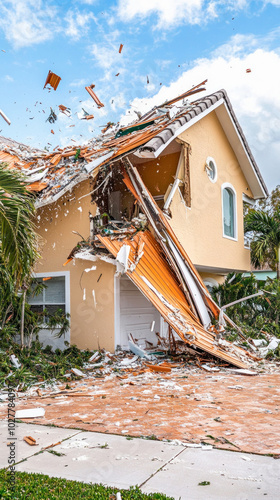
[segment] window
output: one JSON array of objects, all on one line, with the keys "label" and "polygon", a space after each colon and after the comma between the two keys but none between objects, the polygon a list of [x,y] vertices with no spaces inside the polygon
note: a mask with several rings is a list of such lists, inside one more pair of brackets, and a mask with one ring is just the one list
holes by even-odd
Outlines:
[{"label": "window", "polygon": [[223,224],[223,236],[228,238],[237,239],[237,228],[236,205],[236,196],[234,188],[228,184],[224,184],[222,187],[222,202]]},{"label": "window", "polygon": [[61,309],[63,313],[69,313],[69,288],[68,284],[69,276],[66,272],[64,274],[56,273],[49,274],[45,273],[42,273],[35,275],[35,282],[32,286],[33,290],[37,283],[43,283],[45,287],[39,295],[30,297],[28,301],[32,311],[40,313],[46,310],[52,315],[59,309]]},{"label": "window", "polygon": [[215,161],[212,157],[208,157],[206,161],[205,169],[207,174],[209,178],[212,183],[215,183],[217,179],[217,167]]}]

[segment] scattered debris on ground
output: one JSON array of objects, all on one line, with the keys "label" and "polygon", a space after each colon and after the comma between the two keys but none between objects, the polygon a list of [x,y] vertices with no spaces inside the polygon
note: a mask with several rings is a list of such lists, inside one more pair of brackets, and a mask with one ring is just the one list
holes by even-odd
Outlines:
[{"label": "scattered debris on ground", "polygon": [[[73,346],[61,352],[58,348],[54,353],[50,347],[42,348],[35,342],[30,350],[26,348],[22,350],[18,344],[12,341],[2,342],[0,368],[0,387],[4,390],[8,383],[13,385],[17,391],[23,392],[32,387],[36,387],[37,394],[41,396],[41,388],[53,381],[70,381],[92,377],[101,378],[109,375],[113,375],[120,379],[125,379],[131,374],[136,376],[147,373],[172,373],[179,370],[182,375],[190,370],[194,370],[215,375],[220,372],[225,372],[250,378],[261,373],[278,373],[280,369],[280,358],[270,356],[272,343],[277,351],[280,339],[270,337],[267,341],[267,347],[259,347],[256,351],[256,361],[252,361],[250,369],[235,368],[231,364],[220,360],[210,354],[198,349],[188,347],[183,341],[177,339],[171,352],[169,346],[158,334],[158,346],[152,346],[147,340],[145,347],[139,345],[137,339],[130,335],[129,343],[131,351],[117,351],[113,354],[102,349],[98,351],[80,350]],[[267,359],[261,356],[269,355]]]},{"label": "scattered debris on ground", "polygon": [[17,410],[15,413],[15,418],[22,419],[26,419],[43,417],[45,416],[45,412],[44,408],[29,408],[31,409]]},{"label": "scattered debris on ground", "polygon": [[16,418],[23,421],[126,435],[171,440],[192,447],[201,447],[209,452],[211,447],[279,455],[280,442],[276,436],[280,435],[279,403],[280,362],[277,358],[257,360],[250,370],[239,369],[197,349],[190,349],[185,343],[179,341],[177,354],[171,354],[158,346],[157,351],[147,344],[148,359],[127,351],[118,351],[114,354],[102,349],[98,351],[80,351],[75,347],[68,348],[63,352],[40,349],[21,350],[19,345],[12,345],[13,353],[21,364],[21,368],[16,368],[11,361],[8,345],[1,352],[1,369],[0,418],[6,419],[8,386],[10,380],[16,395]]},{"label": "scattered debris on ground", "polygon": [[[253,378],[237,370],[233,373],[229,366],[202,353],[196,357],[188,352],[172,357],[159,358],[155,356],[148,364],[146,359],[127,352],[109,353],[103,350],[90,355],[82,368],[83,376],[77,376],[69,369],[63,382],[55,379],[37,382],[22,391],[21,387],[15,388],[16,402],[16,418],[25,422],[125,435],[129,438],[142,436],[149,439],[166,440],[192,447],[198,447],[210,453],[212,448],[218,448],[266,454],[279,455],[280,443],[279,395],[280,377],[279,363],[264,360],[255,367],[257,375]],[[7,388],[3,388],[0,397],[0,418],[6,419],[8,393]],[[202,364],[220,371],[208,372],[201,368]],[[169,366],[170,371],[155,371],[154,368]],[[36,413],[29,413],[33,409]]]},{"label": "scattered debris on ground", "polygon": [[31,446],[35,446],[37,445],[36,440],[37,439],[35,439],[31,436],[26,436],[23,438],[25,442]]}]

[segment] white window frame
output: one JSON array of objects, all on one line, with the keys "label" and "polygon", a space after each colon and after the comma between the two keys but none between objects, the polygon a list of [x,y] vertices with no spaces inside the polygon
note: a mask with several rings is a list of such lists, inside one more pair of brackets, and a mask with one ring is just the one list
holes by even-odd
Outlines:
[{"label": "white window frame", "polygon": [[[221,187],[221,193],[222,213],[222,229],[223,237],[227,239],[229,239],[233,241],[238,241],[238,236],[237,215],[237,198],[236,191],[232,185],[233,184],[227,183],[223,183]],[[223,192],[225,189],[229,189],[233,194],[234,212],[234,236],[229,236],[225,234],[224,229],[224,213],[223,196]]]},{"label": "white window frame", "polygon": [[[209,156],[208,158],[207,156],[205,168],[208,178],[211,181],[209,182],[215,183],[217,180],[218,176],[218,172],[217,165],[214,159],[214,158]],[[215,170],[215,175],[213,179],[210,177],[207,171],[207,166],[209,167],[210,162],[212,162],[214,166]]]},{"label": "white window frame", "polygon": [[[58,272],[49,272],[37,273],[33,273],[32,277],[35,279],[38,278],[46,278],[51,277],[49,278],[56,277],[64,277],[65,279],[65,313],[71,314],[70,313],[70,271],[60,271]],[[43,328],[49,329],[47,324],[46,324],[42,326],[44,327]]]}]

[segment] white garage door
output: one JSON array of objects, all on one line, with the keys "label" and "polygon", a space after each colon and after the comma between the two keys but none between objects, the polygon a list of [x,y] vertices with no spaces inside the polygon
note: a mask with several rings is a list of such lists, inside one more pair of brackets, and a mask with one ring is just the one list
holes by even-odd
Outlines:
[{"label": "white garage door", "polygon": [[154,332],[160,332],[161,321],[160,320],[160,314],[154,306],[150,303],[129,278],[123,275],[120,279],[120,329],[119,342],[122,348],[128,349],[128,334],[131,333],[134,339],[140,340],[139,344],[145,347],[145,339],[151,342],[155,345],[157,344],[157,338]]}]

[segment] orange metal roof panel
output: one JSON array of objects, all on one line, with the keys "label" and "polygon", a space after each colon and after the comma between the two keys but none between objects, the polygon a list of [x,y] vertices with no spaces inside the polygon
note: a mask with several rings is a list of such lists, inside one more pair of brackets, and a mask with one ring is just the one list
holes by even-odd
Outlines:
[{"label": "orange metal roof panel", "polygon": [[86,86],[85,88],[90,95],[96,103],[98,107],[99,108],[104,107],[104,105],[99,99],[92,89],[95,86]]},{"label": "orange metal roof panel", "polygon": [[0,151],[0,162],[6,163],[11,166],[12,166],[17,162],[19,161],[18,157],[10,154],[3,151]]},{"label": "orange metal roof panel", "polygon": [[60,77],[54,73],[50,70],[49,70],[44,87],[45,88],[48,84],[54,88],[54,90],[56,90],[61,80],[61,77]]},{"label": "orange metal roof panel", "polygon": [[[206,351],[228,362],[240,367],[246,367],[246,364],[238,358],[237,352],[246,357],[246,352],[241,349],[234,346],[234,353],[228,352],[215,343],[215,336],[211,333],[204,329],[199,320],[191,310],[186,298],[179,285],[176,278],[162,254],[159,246],[155,239],[149,231],[136,233],[138,234],[131,239],[115,240],[98,235],[98,238],[115,258],[123,245],[129,245],[131,250],[129,256],[129,267],[132,266],[132,270],[128,270],[126,274],[135,284],[156,308],[182,340]],[[137,249],[141,239],[144,244],[143,254],[137,264]]]},{"label": "orange metal roof panel", "polygon": [[38,192],[40,192],[48,186],[48,184],[44,182],[37,181],[27,186],[27,189],[31,191]]}]

